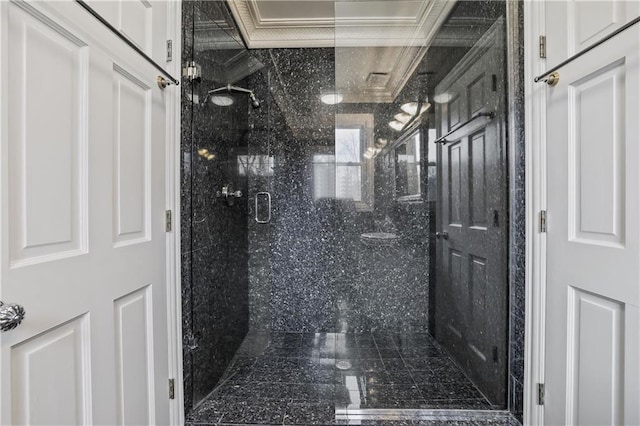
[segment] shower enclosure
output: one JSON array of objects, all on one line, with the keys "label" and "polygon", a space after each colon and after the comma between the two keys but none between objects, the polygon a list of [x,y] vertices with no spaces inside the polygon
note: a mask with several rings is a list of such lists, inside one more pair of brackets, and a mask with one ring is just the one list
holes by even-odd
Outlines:
[{"label": "shower enclosure", "polygon": [[[459,418],[482,411],[508,423],[507,410],[519,415],[522,389],[522,302],[511,255],[521,242],[514,239],[514,207],[515,153],[521,149],[510,130],[515,122],[506,105],[514,95],[512,68],[518,62],[513,37],[518,34],[518,4],[499,1],[447,2],[404,1],[383,33],[378,27],[353,25],[354,1],[334,2],[335,32],[333,47],[246,49],[225,2],[187,1],[183,3],[183,62],[188,65],[183,80],[182,200],[183,310],[185,409],[193,423],[321,424],[403,416],[453,415]],[[368,1],[372,23],[380,13],[390,14],[387,1]],[[406,16],[431,6],[426,20],[409,25]]]}]

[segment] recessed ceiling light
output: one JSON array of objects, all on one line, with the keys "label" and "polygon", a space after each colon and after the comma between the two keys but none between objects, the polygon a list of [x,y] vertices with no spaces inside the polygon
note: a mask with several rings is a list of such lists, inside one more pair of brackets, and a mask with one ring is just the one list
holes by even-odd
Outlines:
[{"label": "recessed ceiling light", "polygon": [[234,101],[233,97],[223,94],[220,94],[216,95],[211,95],[211,102],[216,105],[226,107],[231,105],[235,102]]},{"label": "recessed ceiling light", "polygon": [[451,101],[453,97],[451,94],[447,93],[440,93],[442,94],[435,95],[433,99],[436,103],[447,103]]},{"label": "recessed ceiling light", "polygon": [[404,125],[405,124],[397,120],[395,120],[390,122],[389,121],[389,126],[393,129],[397,131],[401,131],[403,129]]},{"label": "recessed ceiling light", "polygon": [[[413,116],[415,116],[417,111],[418,106],[418,102],[409,102],[402,105],[401,108],[403,111]],[[422,107],[420,113],[421,114],[428,110],[430,108],[431,104],[427,102],[422,104]]]},{"label": "recessed ceiling light", "polygon": [[338,103],[342,102],[343,98],[344,97],[340,94],[336,93],[327,93],[323,95],[320,98],[323,103],[330,105],[338,104]]}]

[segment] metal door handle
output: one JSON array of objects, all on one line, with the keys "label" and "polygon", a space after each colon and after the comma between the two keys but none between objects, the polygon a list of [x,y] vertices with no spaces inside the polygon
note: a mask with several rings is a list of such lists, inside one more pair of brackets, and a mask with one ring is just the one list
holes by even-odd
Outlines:
[{"label": "metal door handle", "polygon": [[443,239],[447,240],[449,239],[449,235],[448,232],[444,231],[442,232],[436,232],[436,238],[438,238],[438,239],[442,237]]},{"label": "metal door handle", "polygon": [[[269,192],[258,192],[255,197],[255,221],[260,224],[266,224],[270,222],[271,218],[271,196]],[[267,220],[260,220],[259,209],[259,197],[266,197],[267,203]]]},{"label": "metal door handle", "polygon": [[16,304],[5,304],[0,301],[0,332],[8,331],[14,329],[21,323],[25,316],[25,312],[24,308],[20,305]]}]

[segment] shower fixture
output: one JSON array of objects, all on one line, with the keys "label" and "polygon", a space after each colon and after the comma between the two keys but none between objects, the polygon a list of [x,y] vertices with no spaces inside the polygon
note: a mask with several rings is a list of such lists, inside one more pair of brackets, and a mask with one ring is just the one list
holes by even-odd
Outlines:
[{"label": "shower fixture", "polygon": [[[212,90],[207,93],[207,99],[216,97],[215,93],[216,94],[221,93],[243,93],[248,94],[249,98],[250,98],[252,107],[256,109],[260,107],[260,103],[252,90],[247,89],[235,86],[229,84],[223,87],[217,88]],[[220,106],[229,106],[234,102],[231,102]],[[221,95],[217,97],[222,97]],[[203,105],[207,103],[205,102]]]}]

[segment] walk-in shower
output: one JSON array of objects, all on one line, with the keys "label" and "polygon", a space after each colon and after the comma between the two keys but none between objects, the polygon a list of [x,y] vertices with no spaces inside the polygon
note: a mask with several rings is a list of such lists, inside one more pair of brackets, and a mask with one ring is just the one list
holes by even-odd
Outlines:
[{"label": "walk-in shower", "polygon": [[[523,364],[523,311],[521,249],[521,141],[516,139],[519,116],[514,114],[520,54],[512,39],[519,33],[519,3],[492,0],[448,2],[407,1],[396,11],[385,1],[332,1],[331,40],[308,42],[318,47],[300,47],[300,29],[279,28],[279,47],[246,49],[232,18],[243,19],[236,3],[197,1],[183,2],[183,62],[195,64],[201,72],[198,80],[183,79],[182,208],[184,377],[186,420],[195,424],[367,424],[443,418],[512,424],[521,412]],[[371,19],[354,22],[355,10]]]}]

